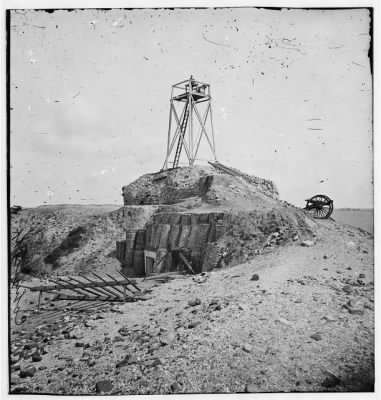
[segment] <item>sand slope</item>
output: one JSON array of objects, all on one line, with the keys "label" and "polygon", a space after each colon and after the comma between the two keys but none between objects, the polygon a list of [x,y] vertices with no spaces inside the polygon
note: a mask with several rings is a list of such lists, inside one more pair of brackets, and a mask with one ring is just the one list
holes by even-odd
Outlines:
[{"label": "sand slope", "polygon": [[[247,263],[209,273],[202,284],[188,277],[152,287],[151,300],[124,304],[111,309],[58,313],[47,321],[43,312],[32,317],[20,328],[15,328],[12,344],[12,392],[79,394],[95,394],[97,382],[107,380],[103,387],[115,394],[201,393],[311,391],[373,391],[374,373],[374,304],[373,237],[366,232],[331,221],[319,221],[313,247],[302,247],[300,241],[271,249]],[[37,367],[32,378],[21,378],[19,369],[24,370],[28,366]],[[36,350],[32,346],[39,346],[42,360],[34,362],[27,356]],[[152,285],[155,281],[140,281],[143,288]],[[39,320],[45,326],[36,330]],[[254,273],[258,275],[258,280],[251,280]],[[20,354],[27,358],[19,361]]]}]

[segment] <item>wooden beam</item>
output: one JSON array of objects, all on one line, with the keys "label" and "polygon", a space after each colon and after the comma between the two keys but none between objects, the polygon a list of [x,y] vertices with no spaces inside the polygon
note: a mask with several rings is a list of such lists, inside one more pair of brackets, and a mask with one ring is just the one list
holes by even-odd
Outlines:
[{"label": "wooden beam", "polygon": [[186,258],[181,251],[180,253],[179,251],[179,256],[180,258],[188,269],[189,271],[190,269],[191,273],[195,275],[196,274],[192,267]]},{"label": "wooden beam", "polygon": [[216,158],[215,151],[206,131],[203,123],[202,122],[201,118],[197,109],[195,105],[194,108],[194,109],[196,113],[198,119],[201,125],[203,131],[212,150],[213,154],[216,160]]},{"label": "wooden beam", "polygon": [[121,302],[125,301],[125,297],[111,296],[93,296],[95,297],[85,295],[81,296],[77,295],[72,295],[58,294],[52,299],[55,300],[65,300],[86,301],[116,301]]},{"label": "wooden beam", "polygon": [[202,136],[203,130],[202,130],[207,120],[208,114],[210,109],[210,104],[209,102],[204,112],[203,119],[203,124],[200,125],[202,125],[200,128],[198,136],[196,140],[196,151],[194,152],[194,156],[196,159]]},{"label": "wooden beam", "polygon": [[[110,293],[112,295],[120,296],[118,295],[122,294],[123,296],[123,292],[122,292],[115,286],[111,288],[113,289],[109,289],[105,287],[103,289]],[[92,272],[93,275],[100,280],[105,283],[108,283],[102,277],[98,275],[94,272]],[[117,286],[119,286],[118,284]]]},{"label": "wooden beam", "polygon": [[130,302],[140,300],[148,300],[148,298],[144,296],[139,295],[133,296],[128,296],[124,297],[118,296],[86,296],[72,295],[58,294],[52,299],[55,300],[64,300],[87,301],[107,301],[126,302]]},{"label": "wooden beam", "polygon": [[134,281],[130,279],[125,275],[124,275],[122,271],[118,271],[120,275],[124,277],[128,283],[136,289],[137,289],[138,292],[141,292],[141,290],[136,284],[135,286],[135,281]]},{"label": "wooden beam", "polygon": [[[110,296],[115,296],[116,294],[112,291],[111,291],[104,287],[97,287],[96,290],[97,295],[105,295],[106,297],[112,295]],[[81,275],[80,276],[80,277],[86,280],[91,283],[92,283],[96,282],[85,276]],[[79,280],[78,281],[79,283]]]},{"label": "wooden beam", "polygon": [[[59,284],[44,286],[38,286],[32,287],[20,285],[25,288],[29,289],[32,291],[43,291],[45,292],[53,290],[61,289],[65,288],[66,289],[76,288],[80,289],[82,288],[86,289],[86,288],[111,286],[124,285],[131,285],[137,287],[128,279],[124,279],[118,282],[114,281],[97,282],[89,283],[85,282],[76,284],[74,283],[72,284],[70,283],[58,285]],[[71,278],[72,279],[78,281],[77,279]]]}]

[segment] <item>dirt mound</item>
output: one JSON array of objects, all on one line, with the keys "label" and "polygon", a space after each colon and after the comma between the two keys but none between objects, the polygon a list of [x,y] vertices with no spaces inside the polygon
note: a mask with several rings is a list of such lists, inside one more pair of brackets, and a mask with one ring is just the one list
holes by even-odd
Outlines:
[{"label": "dirt mound", "polygon": [[16,244],[21,242],[19,249],[20,271],[24,274],[38,276],[53,274],[77,273],[110,268],[118,268],[119,264],[115,257],[115,241],[125,236],[123,226],[118,222],[121,217],[115,206],[77,206],[62,205],[32,208],[24,210],[17,215],[12,216],[11,223],[11,231],[12,239],[11,251],[15,248]]},{"label": "dirt mound", "polygon": [[[245,261],[273,248],[273,245],[286,245],[298,237],[302,240],[313,238],[315,223],[305,212],[279,200],[276,186],[271,182],[219,164],[180,168],[145,175],[123,188],[125,207],[68,205],[46,206],[25,210],[12,217],[12,237],[19,232],[24,239],[19,253],[21,273],[37,276],[56,274],[74,274],[105,270],[122,268],[129,275],[146,275],[157,272],[180,271],[185,269],[197,272],[208,271],[217,267],[230,266]],[[183,259],[179,252],[185,257],[189,265]]]},{"label": "dirt mound", "polygon": [[[208,271],[216,267],[231,266],[252,258],[276,245],[285,245],[299,239],[303,240],[312,238],[316,227],[315,222],[303,211],[279,200],[279,194],[273,182],[249,175],[219,163],[211,163],[213,165],[178,168],[145,175],[130,184],[123,187],[125,209],[129,209],[132,204],[141,204],[141,208],[150,207],[154,204],[158,207],[155,212],[151,207],[152,216],[146,224],[137,224],[126,229],[126,240],[117,243],[117,258],[121,261],[124,271],[129,275],[142,275],[186,269],[198,272]],[[180,251],[189,264],[179,258]]]},{"label": "dirt mound", "polygon": [[273,182],[243,173],[235,169],[228,168],[233,173],[238,173],[239,175],[231,175],[215,167],[210,166],[201,166],[185,167],[168,170],[157,173],[144,175],[128,185],[122,187],[124,201],[124,205],[175,204],[193,197],[200,197],[205,203],[219,206],[224,205],[235,204],[235,207],[241,207],[247,203],[258,203],[267,199],[278,199],[278,191]]}]

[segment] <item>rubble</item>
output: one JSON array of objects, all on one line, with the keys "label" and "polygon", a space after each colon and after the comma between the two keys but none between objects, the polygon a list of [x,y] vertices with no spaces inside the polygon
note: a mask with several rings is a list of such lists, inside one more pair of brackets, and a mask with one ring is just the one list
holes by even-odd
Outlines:
[{"label": "rubble", "polygon": [[112,391],[113,387],[111,380],[104,380],[96,383],[96,388],[95,386],[96,393],[100,394],[104,393],[108,393]]}]

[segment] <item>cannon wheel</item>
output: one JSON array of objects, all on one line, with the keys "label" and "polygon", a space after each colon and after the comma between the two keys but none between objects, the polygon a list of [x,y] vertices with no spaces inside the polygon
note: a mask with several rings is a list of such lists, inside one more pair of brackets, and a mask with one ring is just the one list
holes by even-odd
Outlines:
[{"label": "cannon wheel", "polygon": [[322,195],[317,195],[307,200],[306,210],[307,210],[311,213],[314,218],[321,219],[325,219],[329,218],[333,211],[333,202],[328,196]]}]

